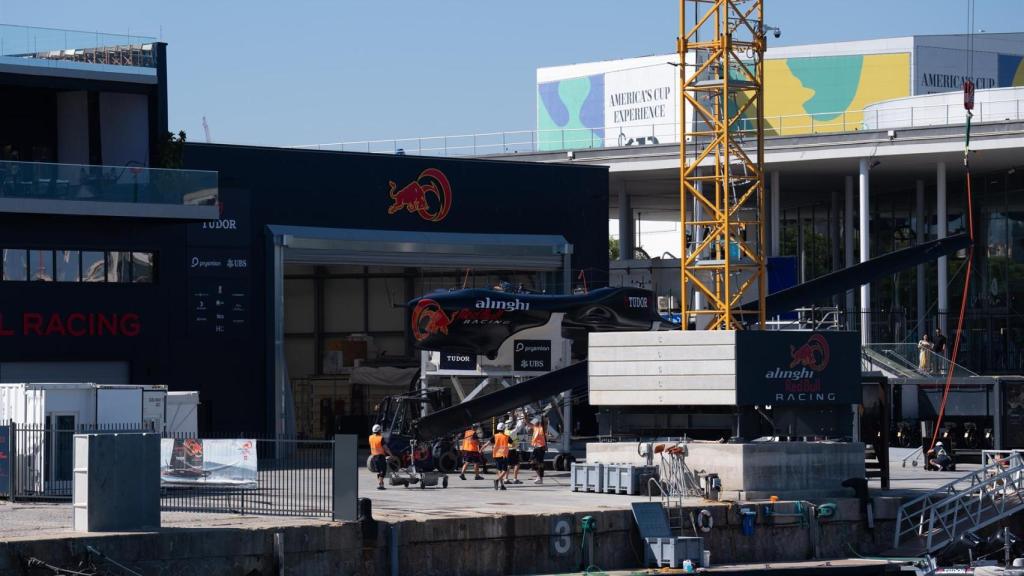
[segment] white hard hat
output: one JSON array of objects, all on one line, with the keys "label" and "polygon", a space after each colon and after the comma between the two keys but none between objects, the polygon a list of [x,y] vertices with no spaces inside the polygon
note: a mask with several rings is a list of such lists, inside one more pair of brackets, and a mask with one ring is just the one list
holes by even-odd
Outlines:
[{"label": "white hard hat", "polygon": [[499,431],[503,431],[505,428],[505,424],[502,422],[498,422],[497,425],[497,430]]},{"label": "white hard hat", "polygon": [[374,426],[373,424],[372,431],[373,433],[377,433],[381,432],[382,428],[379,424],[375,424]]},{"label": "white hard hat", "polygon": [[939,446],[943,446],[943,443],[940,441],[936,443],[937,448]]}]

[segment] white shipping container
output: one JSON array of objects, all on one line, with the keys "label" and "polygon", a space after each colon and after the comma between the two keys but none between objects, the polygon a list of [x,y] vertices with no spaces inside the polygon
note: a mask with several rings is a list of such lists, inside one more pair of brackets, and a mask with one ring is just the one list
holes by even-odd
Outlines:
[{"label": "white shipping container", "polygon": [[[14,422],[22,432],[17,433],[13,464],[19,471],[19,490],[26,493],[44,494],[68,490],[71,480],[72,436],[79,430],[97,427],[134,427],[149,423],[157,432],[163,432],[170,421],[167,411],[168,388],[162,385],[104,385],[92,383],[15,383],[0,385],[0,422]],[[195,408],[198,404],[198,392],[175,393],[174,410],[175,428],[167,431],[196,433]],[[187,406],[192,406],[190,419]]]}]

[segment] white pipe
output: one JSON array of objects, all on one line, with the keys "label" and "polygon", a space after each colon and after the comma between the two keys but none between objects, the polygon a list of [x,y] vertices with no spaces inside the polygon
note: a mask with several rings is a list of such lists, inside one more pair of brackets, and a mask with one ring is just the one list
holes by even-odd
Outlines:
[{"label": "white pipe", "polygon": [[[916,294],[917,323],[919,335],[926,332],[925,323],[926,298],[925,285],[925,268],[924,264],[918,264],[916,278],[917,281]],[[916,237],[916,243],[919,245],[923,243],[925,238],[925,231],[924,216],[925,212],[924,203],[924,181],[920,179],[916,181],[916,213],[915,217]]]},{"label": "white pipe", "polygon": [[[844,223],[843,234],[845,246],[845,255],[846,267],[851,267],[855,264],[854,255],[854,235],[853,214],[854,210],[853,189],[853,177],[849,175],[845,179],[845,192]],[[846,294],[846,306],[848,321],[853,318],[855,306],[854,291],[849,289]]]},{"label": "white pipe", "polygon": [[634,241],[632,228],[633,224],[631,201],[626,184],[621,182],[619,192],[618,220],[619,234],[619,247],[620,251],[619,260],[629,260],[633,258],[633,249]]},{"label": "white pipe", "polygon": [[[938,162],[936,166],[936,196],[937,207],[936,211],[937,227],[937,238],[941,239],[946,237],[948,228],[946,180],[946,167],[944,162]],[[937,262],[937,297],[938,327],[947,334],[948,296],[948,260],[946,256],[941,256]]]},{"label": "white pipe", "polygon": [[780,255],[780,198],[781,194],[780,189],[780,175],[778,171],[771,172],[770,215],[770,255],[775,257]]},{"label": "white pipe", "polygon": [[[859,217],[860,251],[859,257],[861,263],[866,262],[870,257],[869,204],[870,186],[869,169],[870,171],[869,159],[861,159],[859,163]],[[860,292],[861,320],[861,342],[865,345],[871,342],[871,315],[870,311],[871,289],[870,283],[861,285]]]}]

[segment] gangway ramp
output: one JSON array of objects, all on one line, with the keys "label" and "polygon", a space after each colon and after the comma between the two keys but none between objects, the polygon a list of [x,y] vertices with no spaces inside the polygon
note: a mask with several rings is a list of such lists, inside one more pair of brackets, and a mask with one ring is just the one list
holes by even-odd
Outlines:
[{"label": "gangway ramp", "polygon": [[984,466],[902,505],[897,515],[897,528],[894,538],[894,549],[885,556],[906,557],[933,555],[956,541],[966,533],[975,532],[1024,510],[1024,461],[1020,453],[1013,453],[1005,458],[992,461]]}]

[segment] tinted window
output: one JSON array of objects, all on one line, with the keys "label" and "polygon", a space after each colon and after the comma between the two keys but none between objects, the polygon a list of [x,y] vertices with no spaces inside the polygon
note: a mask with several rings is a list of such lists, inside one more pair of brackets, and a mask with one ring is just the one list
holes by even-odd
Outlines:
[{"label": "tinted window", "polygon": [[80,267],[80,253],[76,250],[65,250],[56,252],[57,281],[62,282],[79,282],[81,278]]},{"label": "tinted window", "polygon": [[122,252],[112,251],[108,253],[108,272],[107,277],[109,282],[131,282],[131,252]]},{"label": "tinted window", "polygon": [[29,265],[30,279],[33,281],[54,281],[54,258],[53,251],[47,250],[31,250],[29,253]]},{"label": "tinted window", "polygon": [[27,280],[27,251],[16,249],[3,249],[3,280],[22,281]]},{"label": "tinted window", "polygon": [[82,267],[82,280],[85,282],[106,282],[106,272],[105,253],[94,251],[84,251],[81,253]]},{"label": "tinted window", "polygon": [[153,253],[145,252],[132,252],[132,281],[138,283],[153,283],[154,256]]}]

